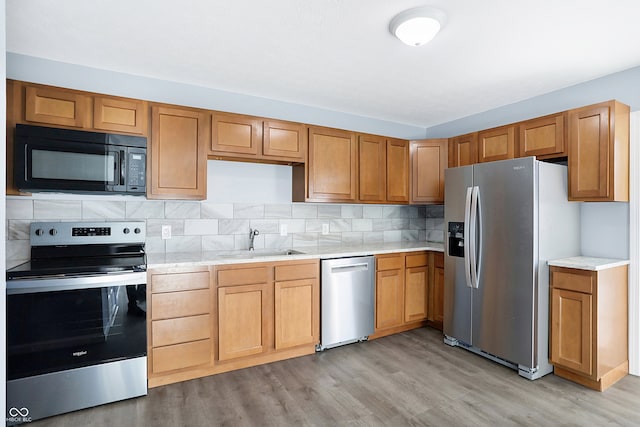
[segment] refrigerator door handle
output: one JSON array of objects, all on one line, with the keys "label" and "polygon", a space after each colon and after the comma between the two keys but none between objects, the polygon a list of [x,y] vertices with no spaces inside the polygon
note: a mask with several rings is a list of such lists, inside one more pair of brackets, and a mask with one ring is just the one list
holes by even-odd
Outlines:
[{"label": "refrigerator door handle", "polygon": [[481,248],[482,244],[481,209],[481,204],[479,187],[475,186],[472,191],[471,210],[471,217],[472,225],[470,233],[471,233],[471,242],[470,244],[472,248],[471,253],[471,272],[472,286],[477,289],[479,286],[479,280],[482,252]]},{"label": "refrigerator door handle", "polygon": [[472,247],[470,243],[471,199],[472,199],[472,187],[468,187],[466,193],[465,205],[464,226],[463,238],[464,240],[464,259],[465,283],[467,287],[472,288],[473,286],[471,279],[471,267],[470,254]]}]

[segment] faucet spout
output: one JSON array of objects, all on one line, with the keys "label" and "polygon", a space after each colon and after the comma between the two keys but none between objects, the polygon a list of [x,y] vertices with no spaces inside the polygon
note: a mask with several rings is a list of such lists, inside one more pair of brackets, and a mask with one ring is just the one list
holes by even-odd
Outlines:
[{"label": "faucet spout", "polygon": [[256,229],[254,229],[250,228],[249,239],[249,250],[252,251],[254,250],[254,239],[256,235],[259,235],[259,231]]}]

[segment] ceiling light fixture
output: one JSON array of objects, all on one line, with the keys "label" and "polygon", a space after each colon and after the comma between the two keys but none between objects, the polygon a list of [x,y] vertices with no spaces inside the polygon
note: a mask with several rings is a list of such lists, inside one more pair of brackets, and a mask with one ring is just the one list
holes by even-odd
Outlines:
[{"label": "ceiling light fixture", "polygon": [[407,10],[398,14],[391,20],[389,28],[391,33],[404,43],[411,46],[419,46],[427,43],[432,40],[444,25],[446,16],[441,10],[428,6],[424,6]]}]

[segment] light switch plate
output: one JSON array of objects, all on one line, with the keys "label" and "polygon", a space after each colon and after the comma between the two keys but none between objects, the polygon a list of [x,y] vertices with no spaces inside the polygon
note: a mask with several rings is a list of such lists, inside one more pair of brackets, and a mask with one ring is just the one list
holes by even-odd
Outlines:
[{"label": "light switch plate", "polygon": [[288,225],[286,224],[280,224],[280,235],[283,236],[287,236],[288,232]]},{"label": "light switch plate", "polygon": [[171,239],[172,230],[171,229],[171,225],[162,225],[161,232],[161,236],[163,240],[170,239]]}]

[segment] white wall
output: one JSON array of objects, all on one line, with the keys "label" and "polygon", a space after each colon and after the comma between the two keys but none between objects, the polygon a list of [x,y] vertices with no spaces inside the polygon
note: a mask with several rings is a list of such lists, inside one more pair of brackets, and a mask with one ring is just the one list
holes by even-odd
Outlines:
[{"label": "white wall", "polygon": [[581,255],[595,257],[629,259],[629,203],[611,203],[582,203],[581,208]]}]

